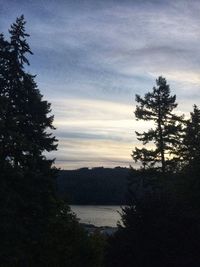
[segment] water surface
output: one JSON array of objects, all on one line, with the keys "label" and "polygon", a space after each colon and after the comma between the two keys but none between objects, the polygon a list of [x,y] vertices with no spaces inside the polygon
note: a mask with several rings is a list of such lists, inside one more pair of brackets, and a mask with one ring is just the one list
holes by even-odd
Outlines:
[{"label": "water surface", "polygon": [[77,216],[80,220],[81,223],[92,224],[96,226],[105,226],[116,227],[117,222],[120,221],[121,217],[119,213],[121,210],[121,206],[107,206],[109,205],[102,206],[94,205],[96,206],[86,205],[71,205],[72,210]]}]

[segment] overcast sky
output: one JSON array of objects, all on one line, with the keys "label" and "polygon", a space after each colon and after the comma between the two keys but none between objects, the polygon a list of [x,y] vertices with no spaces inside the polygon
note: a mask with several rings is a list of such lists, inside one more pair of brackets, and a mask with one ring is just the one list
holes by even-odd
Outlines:
[{"label": "overcast sky", "polygon": [[27,31],[30,35],[29,42],[34,55],[29,57],[30,63],[29,71],[33,74],[37,74],[37,79],[38,86],[45,99],[52,103],[52,112],[55,116],[54,124],[57,128],[55,134],[59,140],[58,152],[51,153],[50,157],[56,157],[56,165],[65,169],[72,169],[82,167],[109,166],[109,167],[134,165],[131,156],[132,151],[138,144],[134,132],[149,129],[150,123],[136,122],[133,113],[135,106],[135,93],[143,95],[155,85],[155,80],[160,74],[166,78],[171,87],[172,94],[176,94],[179,105],[177,111],[188,114],[194,104],[200,105],[200,1],[186,0],[156,1],[134,0],[130,1],[104,0],[97,1],[93,0],[33,0],[0,0],[0,31],[6,34],[11,23],[23,13],[27,21]]}]

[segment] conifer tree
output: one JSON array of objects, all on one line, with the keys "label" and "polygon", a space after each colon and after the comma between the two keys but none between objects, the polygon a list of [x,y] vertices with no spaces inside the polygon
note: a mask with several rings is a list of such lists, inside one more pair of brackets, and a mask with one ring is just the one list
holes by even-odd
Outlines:
[{"label": "conifer tree", "polygon": [[[56,205],[56,201],[54,189],[55,170],[52,166],[54,160],[48,160],[43,153],[49,151],[55,150],[57,146],[55,137],[48,131],[54,129],[52,124],[53,120],[49,103],[43,100],[33,76],[26,71],[26,65],[29,64],[26,54],[32,54],[26,39],[29,35],[25,31],[25,24],[24,17],[21,15],[11,27],[10,32],[10,41],[5,41],[3,35],[0,36],[0,157],[0,166],[1,172],[0,187],[1,192],[0,199],[1,203],[0,214],[1,220],[0,224],[1,238],[0,260],[3,265],[4,260],[11,261],[15,259],[17,266],[26,262],[22,257],[29,257],[26,248],[31,252],[31,245],[36,246],[42,238],[51,215],[55,211]],[[3,266],[10,266],[7,261]]]},{"label": "conifer tree", "polygon": [[154,149],[142,148],[143,149],[136,148],[133,152],[133,159],[136,161],[141,161],[144,167],[151,167],[155,166],[157,167],[161,166],[161,170],[164,174],[168,170],[175,159],[175,149],[179,142],[179,133],[181,129],[181,123],[180,123],[183,118],[178,116],[173,113],[173,111],[177,106],[176,99],[175,95],[171,96],[170,88],[165,78],[159,77],[156,81],[157,86],[153,87],[153,91],[145,94],[144,98],[136,94],[136,102],[138,103],[136,107],[135,114],[137,120],[151,121],[154,123],[155,127],[146,132],[140,133],[136,132],[137,138],[138,140],[143,142],[143,145],[149,144],[154,145]]},{"label": "conifer tree", "polygon": [[194,104],[193,110],[194,111],[190,113],[190,119],[186,122],[186,126],[184,130],[184,134],[183,141],[181,145],[181,148],[179,152],[181,155],[184,165],[190,169],[199,167],[200,165],[200,109],[195,105]]},{"label": "conifer tree", "polygon": [[56,193],[55,182],[57,171],[53,164],[54,161],[46,158],[43,152],[50,152],[57,149],[56,138],[50,133],[54,129],[50,103],[44,100],[39,90],[35,81],[35,76],[31,75],[27,70],[28,61],[27,55],[32,53],[26,39],[29,35],[25,31],[25,20],[21,15],[11,27],[10,32],[10,40],[6,41],[1,33],[0,38],[0,172],[0,266],[11,267],[21,267],[25,266],[34,267],[45,267],[66,266],[71,267],[86,266],[90,267],[99,266],[95,250],[89,236],[85,232],[79,224],[75,216],[71,211],[69,206],[58,198]]}]

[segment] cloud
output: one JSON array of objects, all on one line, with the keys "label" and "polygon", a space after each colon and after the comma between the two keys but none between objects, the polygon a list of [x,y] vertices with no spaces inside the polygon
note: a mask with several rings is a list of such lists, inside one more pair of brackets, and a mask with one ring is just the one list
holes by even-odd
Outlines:
[{"label": "cloud", "polygon": [[133,109],[132,105],[117,103],[106,101],[70,98],[72,99],[69,99],[54,101],[52,106],[59,107],[59,112],[55,117],[56,135],[59,140],[58,152],[54,155],[56,158],[56,164],[60,166],[64,165],[68,168],[83,167],[85,165],[89,167],[102,165],[105,166],[116,166],[117,163],[123,166],[129,166],[130,163],[133,163],[131,156],[132,150],[138,142],[135,136],[135,130],[144,131],[146,127],[148,127],[152,124],[147,122],[145,124],[134,120]]},{"label": "cloud", "polygon": [[120,144],[116,141],[96,140],[85,140],[81,139],[71,140],[67,139],[61,141],[60,146],[61,148],[59,152],[54,154],[56,157],[58,166],[65,164],[65,167],[70,168],[86,167],[103,166],[107,166],[111,167],[116,166],[116,162],[121,163],[120,165],[128,167],[131,162],[132,164],[131,153],[131,144]]},{"label": "cloud", "polygon": [[[105,164],[114,165],[117,161],[122,162],[127,152],[127,159],[130,154],[125,148],[130,144],[134,147],[137,142],[133,131],[137,129],[141,131],[149,128],[149,124],[136,122],[133,115],[134,105],[134,96],[137,92],[142,95],[151,89],[155,84],[155,79],[160,75],[166,77],[172,89],[172,93],[177,93],[177,100],[180,104],[178,109],[179,113],[184,112],[189,113],[194,103],[198,104],[200,100],[200,77],[199,73],[200,65],[200,16],[200,2],[196,0],[132,1],[91,0],[81,1],[76,0],[72,1],[54,0],[32,1],[28,0],[8,1],[0,0],[0,31],[5,31],[18,15],[24,13],[27,20],[27,31],[31,34],[30,42],[34,55],[30,57],[30,72],[37,75],[38,86],[47,99],[52,103],[52,108],[55,115],[56,134],[60,140],[59,150],[56,154],[58,164],[68,167],[73,166],[92,164]],[[104,147],[104,153],[100,156],[99,152],[91,149],[96,143]],[[114,153],[120,153],[120,146],[123,156],[120,160]],[[83,152],[79,156],[78,149],[78,140]],[[107,150],[108,141],[111,153]],[[119,144],[115,150],[114,145]]]}]

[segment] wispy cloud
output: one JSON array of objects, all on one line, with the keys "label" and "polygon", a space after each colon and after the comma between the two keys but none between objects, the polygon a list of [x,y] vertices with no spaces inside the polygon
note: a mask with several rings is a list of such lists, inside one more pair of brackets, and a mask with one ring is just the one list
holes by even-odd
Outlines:
[{"label": "wispy cloud", "polygon": [[[30,58],[31,65],[30,71],[38,75],[36,79],[43,94],[51,102],[57,128],[56,134],[60,140],[59,150],[56,154],[58,163],[65,167],[89,165],[108,164],[114,166],[118,161],[123,162],[126,157],[130,159],[131,147],[135,147],[136,141],[134,132],[137,128],[141,130],[150,125],[135,122],[133,114],[135,93],[143,94],[152,88],[158,75],[162,75],[166,77],[171,86],[173,93],[177,93],[177,99],[180,103],[179,112],[189,112],[193,103],[200,104],[200,30],[200,2],[196,0],[181,0],[175,1],[171,0],[117,1],[105,0],[101,1],[89,0],[84,1],[72,0],[66,1],[62,0],[40,1],[20,0],[16,1],[6,0],[0,0],[0,31],[5,32],[8,26],[14,21],[15,17],[23,13],[28,21],[27,26],[28,31],[31,35],[30,44],[35,55]],[[105,153],[100,153],[96,147],[97,143],[102,145]],[[119,159],[115,153],[123,156]],[[79,154],[79,147],[83,152]],[[67,146],[71,147],[69,151]]]}]

